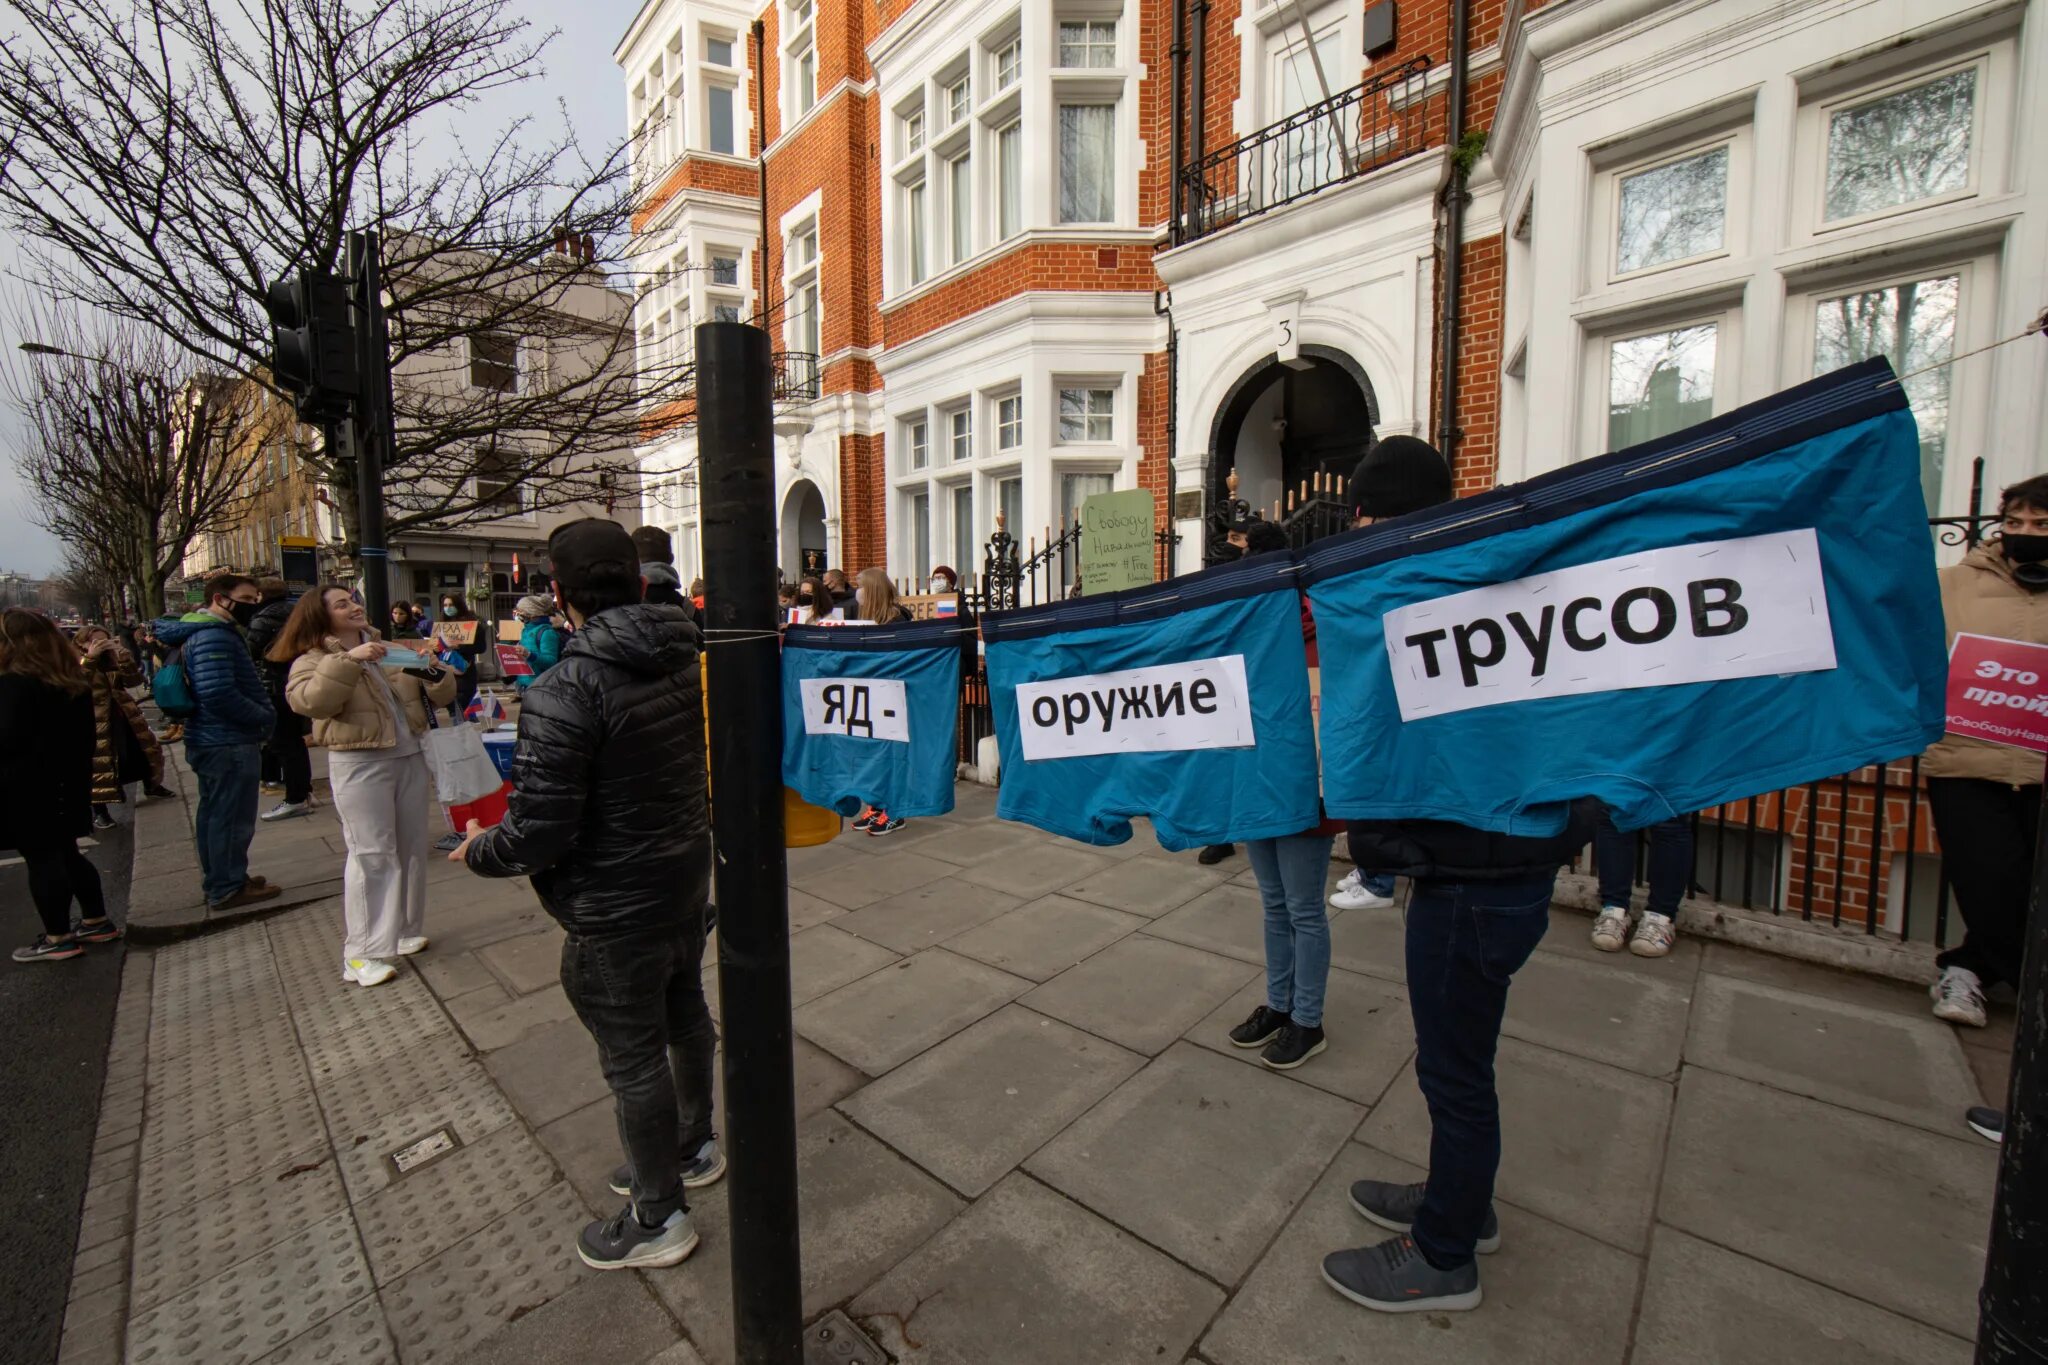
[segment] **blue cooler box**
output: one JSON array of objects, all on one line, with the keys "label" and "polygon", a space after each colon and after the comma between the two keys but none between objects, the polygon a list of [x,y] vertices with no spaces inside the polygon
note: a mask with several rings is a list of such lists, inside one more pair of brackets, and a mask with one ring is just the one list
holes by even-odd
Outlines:
[{"label": "blue cooler box", "polygon": [[516,732],[485,732],[482,738],[486,750],[500,774],[507,781],[513,780],[513,763],[516,740]]}]

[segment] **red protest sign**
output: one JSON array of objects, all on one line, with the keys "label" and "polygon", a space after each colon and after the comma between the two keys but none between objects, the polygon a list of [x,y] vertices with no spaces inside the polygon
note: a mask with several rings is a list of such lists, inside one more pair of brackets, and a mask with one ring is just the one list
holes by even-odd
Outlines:
[{"label": "red protest sign", "polygon": [[517,645],[499,644],[496,649],[500,670],[504,676],[512,678],[533,676],[533,670],[522,649]]},{"label": "red protest sign", "polygon": [[1946,731],[1951,734],[2048,754],[2048,646],[1986,636],[1958,633],[1952,645],[1946,704]]}]

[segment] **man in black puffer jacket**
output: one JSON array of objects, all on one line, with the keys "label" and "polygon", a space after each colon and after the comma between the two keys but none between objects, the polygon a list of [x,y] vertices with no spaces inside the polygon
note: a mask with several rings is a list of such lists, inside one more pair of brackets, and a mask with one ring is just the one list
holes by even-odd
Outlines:
[{"label": "man in black puffer jacket", "polygon": [[641,602],[643,586],[634,544],[617,523],[590,518],[563,526],[549,540],[557,599],[575,630],[559,662],[536,679],[523,696],[508,815],[492,830],[472,826],[464,845],[450,856],[482,876],[528,876],[543,905],[567,930],[560,973],[567,997],[594,1038],[614,1097],[628,1164],[612,1182],[632,1199],[617,1216],[585,1227],[577,1247],[585,1263],[600,1269],[675,1265],[697,1246],[683,1189],[717,1180],[725,1166],[711,1130],[714,1029],[702,991],[701,967],[710,866],[704,719],[699,678],[699,635],[682,607]]},{"label": "man in black puffer jacket", "polygon": [[[1565,830],[1549,838],[1505,835],[1433,819],[1351,822],[1350,847],[1358,868],[1412,878],[1412,891],[1406,917],[1406,974],[1417,1043],[1416,1074],[1432,1123],[1428,1180],[1413,1185],[1361,1179],[1349,1189],[1352,1207],[1369,1221],[1402,1234],[1375,1245],[1330,1253],[1323,1262],[1324,1281],[1355,1302],[1384,1312],[1477,1308],[1481,1295],[1474,1252],[1497,1250],[1501,1235],[1491,1199],[1502,1147],[1493,1064],[1511,977],[1527,960],[1545,933],[1557,872],[1591,837],[1599,806],[1590,801],[1575,804]],[[1350,494],[1362,525],[1450,500],[1450,472],[1436,449],[1415,438],[1395,435],[1373,447],[1356,469]]]}]

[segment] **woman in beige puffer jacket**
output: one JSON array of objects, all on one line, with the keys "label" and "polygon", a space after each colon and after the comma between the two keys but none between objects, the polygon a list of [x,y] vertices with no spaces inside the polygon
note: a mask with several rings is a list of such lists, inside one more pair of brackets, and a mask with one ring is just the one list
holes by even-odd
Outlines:
[{"label": "woman in beige puffer jacket", "polygon": [[[2044,764],[2041,753],[1951,734],[1927,751],[1921,764],[1946,873],[1967,931],[1962,943],[1936,958],[1942,974],[1932,990],[1936,1017],[1980,1028],[1986,1024],[1984,990],[2002,980],[2017,988],[2025,945],[2037,826],[2041,814]],[[1972,549],[1962,562],[1941,572],[1941,593],[1949,642],[1960,632],[2048,646],[2048,475],[2039,475],[2005,489],[2000,503],[2001,535]]]},{"label": "woman in beige puffer jacket", "polygon": [[292,710],[312,720],[312,741],[326,748],[332,797],[346,837],[344,980],[371,987],[395,975],[392,959],[425,949],[424,918],[429,837],[426,826],[429,782],[421,737],[428,728],[428,707],[445,705],[454,697],[455,678],[426,655],[416,666],[394,669],[388,656],[408,644],[386,645],[370,626],[361,605],[347,589],[330,586],[302,597],[267,657],[289,665],[285,697]]}]

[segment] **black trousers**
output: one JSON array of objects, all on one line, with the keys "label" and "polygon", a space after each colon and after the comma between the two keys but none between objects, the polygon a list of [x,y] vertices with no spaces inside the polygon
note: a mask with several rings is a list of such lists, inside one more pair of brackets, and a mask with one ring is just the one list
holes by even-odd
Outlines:
[{"label": "black trousers", "polygon": [[1943,854],[1943,865],[1965,926],[1965,941],[1937,957],[1937,965],[1962,967],[1976,974],[1986,986],[2002,981],[2018,988],[2024,950],[2038,823],[2042,814],[2042,785],[2018,786],[1974,778],[1929,778],[1929,801]]},{"label": "black trousers", "polygon": [[47,935],[58,938],[72,931],[71,906],[75,899],[85,919],[105,919],[106,911],[100,875],[71,839],[21,848],[31,896]]}]

